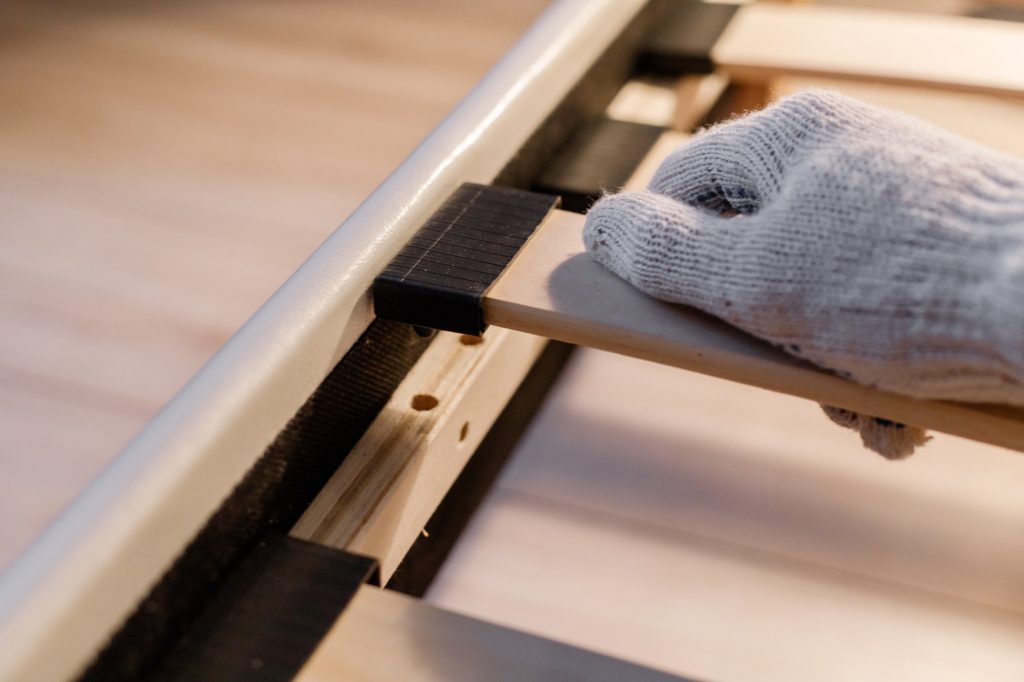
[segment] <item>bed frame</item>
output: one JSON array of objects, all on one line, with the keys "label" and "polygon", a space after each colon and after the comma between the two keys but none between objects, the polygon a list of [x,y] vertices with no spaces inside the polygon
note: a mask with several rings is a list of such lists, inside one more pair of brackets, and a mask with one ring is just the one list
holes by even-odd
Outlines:
[{"label": "bed frame", "polygon": [[[418,601],[575,344],[594,346],[1023,450],[1024,414],[1008,408],[919,401],[873,391],[800,362],[705,316],[644,298],[582,256],[580,211],[604,188],[640,183],[692,125],[721,115],[739,85],[755,85],[781,74],[806,74],[1024,97],[1024,25],[977,19],[909,16],[806,6],[710,5],[682,0],[561,0],[550,7],[499,64],[237,333],[0,579],[0,679],[516,679],[574,675],[584,679],[677,679],[668,675],[437,609]],[[424,226],[438,220],[466,182],[511,199],[494,221],[525,211],[518,244],[500,253],[494,271],[458,291],[427,292],[380,281]],[[417,306],[421,295],[459,300]],[[562,208],[553,208],[537,196],[561,196]],[[437,311],[456,310],[453,324]]]}]

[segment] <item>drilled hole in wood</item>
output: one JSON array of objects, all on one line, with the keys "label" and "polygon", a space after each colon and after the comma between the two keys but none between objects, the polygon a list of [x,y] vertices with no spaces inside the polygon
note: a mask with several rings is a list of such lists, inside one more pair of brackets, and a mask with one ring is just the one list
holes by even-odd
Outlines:
[{"label": "drilled hole in wood", "polygon": [[463,345],[470,346],[481,344],[483,341],[483,336],[460,335],[460,341]]},{"label": "drilled hole in wood", "polygon": [[469,423],[465,422],[462,426],[459,435],[459,443],[463,442],[466,438],[469,432]]},{"label": "drilled hole in wood", "polygon": [[419,411],[427,411],[431,410],[437,406],[439,401],[436,397],[428,394],[418,394],[413,396],[411,403],[412,409]]}]

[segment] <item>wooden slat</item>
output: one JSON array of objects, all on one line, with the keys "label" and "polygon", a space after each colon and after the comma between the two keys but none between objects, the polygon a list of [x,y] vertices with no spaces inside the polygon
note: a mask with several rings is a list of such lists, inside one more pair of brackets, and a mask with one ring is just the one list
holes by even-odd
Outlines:
[{"label": "wooden slat", "polygon": [[683,679],[668,674],[444,610],[396,593],[364,586],[296,678],[298,682],[346,680],[365,682],[404,680],[420,682],[518,682],[524,680],[563,680],[659,682]]},{"label": "wooden slat", "polygon": [[751,562],[786,560],[795,571],[810,567],[843,582],[855,577],[863,593],[889,590],[928,596],[943,604],[961,603],[968,612],[979,605],[1024,616],[1024,543],[1011,541],[1024,531],[1024,458],[996,447],[939,433],[910,460],[892,464],[863,450],[856,433],[835,428],[812,402],[691,373],[667,371],[663,366],[589,349],[579,349],[502,476],[501,488],[657,529],[678,540],[748,548]]},{"label": "wooden slat", "polygon": [[729,82],[721,73],[703,75],[686,75],[681,78],[652,76],[634,79],[624,85],[606,111],[606,116],[611,119],[666,127],[687,133],[702,121],[722,95]]},{"label": "wooden slat", "polygon": [[[826,680],[898,680],[902,682],[1018,682],[1024,678],[1024,631],[1020,620],[996,609],[983,609],[877,583],[709,538],[688,536],[663,528],[656,513],[643,522],[501,487],[491,496],[427,596],[436,605],[662,669],[701,680],[815,682]],[[582,480],[589,474],[577,470],[578,485],[597,497],[606,490],[603,480]],[[649,474],[685,485],[684,474],[660,467]],[[730,453],[711,447],[703,451],[676,454],[713,459]],[[611,427],[601,435],[630,427],[602,411],[598,413]],[[628,453],[619,452],[619,476],[628,468]],[[861,453],[818,452],[819,459]],[[741,479],[749,473],[739,462],[732,475]],[[783,505],[775,513],[799,515],[800,511]],[[585,455],[594,451],[592,440],[581,447]],[[639,487],[630,498],[644,497],[646,491]],[[818,528],[824,538],[830,530]]]},{"label": "wooden slat", "polygon": [[990,20],[833,7],[789,6],[757,3],[740,8],[712,50],[712,61],[737,80],[765,81],[781,75],[821,76],[1024,97],[1024,25]]},{"label": "wooden slat", "polygon": [[465,464],[504,407],[547,341],[543,338],[494,328],[478,344],[476,338],[444,333],[434,341],[393,395],[390,401],[292,530],[293,536],[374,557],[380,562],[381,582],[386,583]]},{"label": "wooden slat", "polygon": [[584,216],[555,210],[485,297],[485,319],[489,324],[628,355],[810,399],[874,415],[1024,451],[1024,409],[919,400],[867,388],[810,365],[695,309],[662,302],[647,296],[596,263],[585,253],[581,237]]}]

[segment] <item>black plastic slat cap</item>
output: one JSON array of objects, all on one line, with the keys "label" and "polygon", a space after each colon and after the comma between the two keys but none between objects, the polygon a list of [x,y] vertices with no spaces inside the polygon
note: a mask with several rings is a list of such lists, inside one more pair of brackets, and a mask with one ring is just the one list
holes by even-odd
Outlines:
[{"label": "black plastic slat cap", "polygon": [[444,202],[376,279],[373,286],[374,308],[378,317],[436,329],[478,335],[486,329],[482,308],[483,297],[549,212],[559,205],[559,197],[505,187],[464,183]]}]

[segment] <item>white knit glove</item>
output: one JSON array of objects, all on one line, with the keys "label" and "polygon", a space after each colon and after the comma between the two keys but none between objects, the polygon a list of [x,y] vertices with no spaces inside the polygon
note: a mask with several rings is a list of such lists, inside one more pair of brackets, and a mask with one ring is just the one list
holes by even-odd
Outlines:
[{"label": "white knit glove", "polygon": [[[810,362],[865,385],[921,398],[1024,404],[1024,164],[903,115],[881,110],[833,93],[812,91],[789,97],[760,112],[704,131],[665,160],[647,190],[603,197],[588,214],[583,240],[594,259],[651,296],[697,307]],[[862,433],[866,445],[891,458],[904,457],[926,438],[920,429],[827,407],[829,417]]]}]

